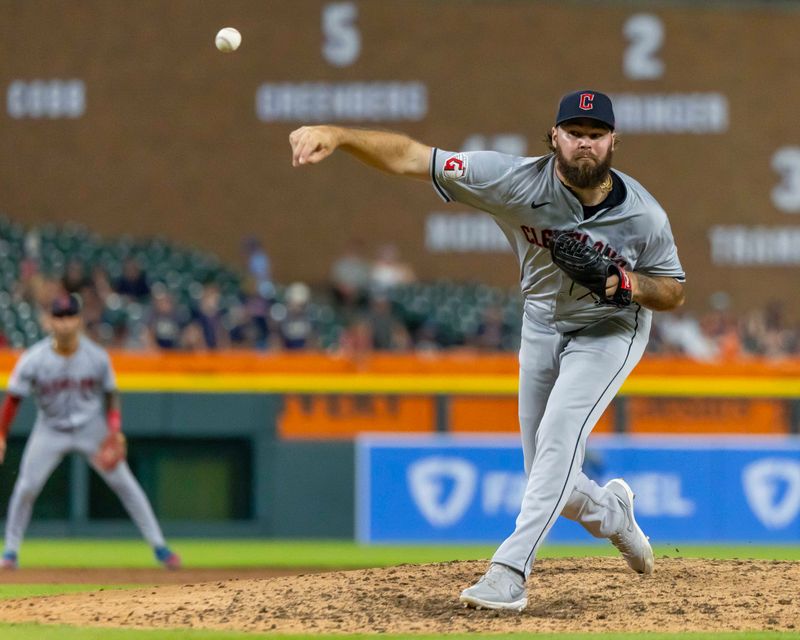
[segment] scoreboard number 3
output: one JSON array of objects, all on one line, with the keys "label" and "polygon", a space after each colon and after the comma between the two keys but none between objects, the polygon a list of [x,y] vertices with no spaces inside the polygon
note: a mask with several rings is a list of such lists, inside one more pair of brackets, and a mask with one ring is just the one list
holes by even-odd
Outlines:
[{"label": "scoreboard number 3", "polygon": [[787,213],[800,213],[800,147],[792,146],[778,149],[772,157],[772,168],[782,176],[782,181],[771,192],[773,204],[780,210]]},{"label": "scoreboard number 3", "polygon": [[630,17],[624,24],[623,33],[629,43],[623,57],[623,69],[626,76],[632,79],[643,80],[660,78],[664,74],[665,66],[658,54],[663,44],[665,31],[662,20],[657,16],[650,14],[637,14]]}]

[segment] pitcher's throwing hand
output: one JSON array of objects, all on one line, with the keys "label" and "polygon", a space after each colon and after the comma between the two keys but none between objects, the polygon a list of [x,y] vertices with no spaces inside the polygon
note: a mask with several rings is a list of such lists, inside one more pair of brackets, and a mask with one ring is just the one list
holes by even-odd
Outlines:
[{"label": "pitcher's throwing hand", "polygon": [[290,133],[290,143],[292,147],[292,163],[295,167],[305,164],[316,164],[330,155],[338,145],[334,128],[325,126],[304,126]]}]

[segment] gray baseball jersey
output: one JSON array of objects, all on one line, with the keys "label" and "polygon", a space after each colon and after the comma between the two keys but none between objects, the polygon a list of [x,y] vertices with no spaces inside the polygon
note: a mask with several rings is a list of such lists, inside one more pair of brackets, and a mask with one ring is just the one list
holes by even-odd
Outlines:
[{"label": "gray baseball jersey", "polygon": [[115,378],[108,353],[85,336],[81,336],[77,350],[69,356],[60,355],[54,350],[52,338],[46,338],[27,349],[18,361],[9,380],[7,391],[16,396],[34,396],[38,409],[33,431],[26,443],[17,480],[9,504],[5,535],[5,551],[17,554],[30,520],[34,503],[45,483],[66,454],[76,452],[84,456],[117,495],[146,540],[154,547],[163,547],[166,542],[146,495],[124,460],[108,472],[97,466],[92,459],[108,433],[105,411],[104,394],[116,390]]},{"label": "gray baseball jersey", "polygon": [[514,532],[501,544],[492,560],[514,568],[528,576],[538,549],[559,514],[578,522],[595,537],[611,537],[626,525],[625,510],[614,493],[590,480],[582,471],[586,442],[592,429],[645,351],[653,313],[636,303],[624,308],[596,304],[588,289],[576,284],[552,262],[549,245],[555,231],[568,230],[582,234],[582,238],[624,268],[648,275],[685,279],[666,214],[653,197],[635,180],[619,172],[613,171],[619,198],[609,198],[610,207],[594,207],[588,217],[576,196],[560,182],[555,171],[555,155],[527,159],[488,151],[456,153],[432,149],[430,169],[434,188],[445,201],[456,200],[490,213],[507,238],[520,264],[520,285],[525,298],[520,353],[519,416],[525,468],[528,480]]},{"label": "gray baseball jersey", "polygon": [[624,202],[585,219],[582,205],[555,175],[555,155],[527,158],[486,151],[455,153],[434,149],[431,158],[431,177],[437,193],[446,201],[456,200],[490,213],[507,238],[520,264],[520,284],[528,308],[543,322],[552,323],[561,332],[574,330],[620,312],[616,307],[596,304],[586,288],[574,284],[551,260],[548,246],[555,230],[574,230],[585,235],[585,239],[624,268],[655,276],[667,276],[683,281],[685,276],[679,260],[667,216],[659,204],[637,181],[618,171],[613,172],[624,184],[627,194]]},{"label": "gray baseball jersey", "polygon": [[35,424],[60,430],[72,430],[104,418],[104,393],[116,390],[115,378],[107,352],[85,336],[81,336],[77,351],[68,357],[62,356],[54,350],[51,338],[46,338],[33,345],[21,356],[12,373],[8,385],[8,390],[11,394],[24,397],[33,394],[39,409]]}]

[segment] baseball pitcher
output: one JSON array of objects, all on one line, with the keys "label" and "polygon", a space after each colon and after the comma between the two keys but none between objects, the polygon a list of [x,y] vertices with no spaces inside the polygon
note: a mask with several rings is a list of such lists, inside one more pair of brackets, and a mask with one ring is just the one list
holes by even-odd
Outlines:
[{"label": "baseball pitcher", "polygon": [[7,435],[22,398],[32,394],[37,404],[37,417],[31,434],[25,446],[18,477],[11,496],[6,523],[3,568],[14,569],[18,564],[18,554],[36,499],[47,480],[67,453],[81,453],[119,498],[146,540],[153,548],[157,560],[170,570],[180,568],[180,559],[167,546],[148,499],[127,465],[125,439],[121,429],[121,413],[114,375],[108,353],[81,333],[80,300],[75,294],[56,298],[51,311],[52,335],[27,349],[17,362],[9,380],[7,394],[0,410],[0,464],[5,456]]},{"label": "baseball pitcher", "polygon": [[524,306],[520,355],[519,416],[527,484],[514,531],[498,548],[485,575],[460,595],[465,606],[519,610],[527,605],[526,583],[538,550],[559,514],[578,522],[593,536],[610,539],[632,570],[645,575],[653,572],[654,558],[649,542],[634,518],[633,493],[623,479],[615,479],[600,487],[581,471],[589,433],[645,351],[653,310],[670,310],[682,304],[684,276],[666,214],[656,200],[635,179],[610,168],[616,139],[612,101],[600,91],[582,90],[563,96],[547,140],[550,153],[540,157],[520,157],[485,151],[459,153],[429,147],[401,134],[326,126],[302,127],[290,133],[294,167],[318,163],[338,148],[385,172],[429,181],[442,200],[461,202],[489,213],[503,231],[519,261]]}]

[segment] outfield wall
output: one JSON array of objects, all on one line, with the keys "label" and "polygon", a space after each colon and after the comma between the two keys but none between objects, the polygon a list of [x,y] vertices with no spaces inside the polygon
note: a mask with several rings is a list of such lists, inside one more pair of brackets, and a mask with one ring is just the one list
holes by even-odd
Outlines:
[{"label": "outfield wall", "polygon": [[[589,441],[583,470],[601,485],[614,478],[623,476],[636,494],[636,520],[655,543],[666,544],[689,541],[707,543],[790,543],[800,541],[800,437],[767,438],[761,437],[598,436]],[[520,444],[517,437],[436,435],[414,437],[362,436],[357,439],[356,510],[356,538],[363,543],[493,543],[512,532],[526,486]],[[592,538],[579,525],[562,518],[556,521],[547,540],[563,543],[586,542]]]},{"label": "outfield wall", "polygon": [[[363,361],[315,354],[286,355],[240,354],[119,354],[112,355],[123,396],[124,428],[130,440],[130,462],[169,533],[184,535],[251,535],[271,537],[353,537],[355,533],[355,437],[365,432],[415,435],[487,433],[514,439],[516,432],[516,357],[509,355],[444,354],[426,357],[377,355]],[[799,431],[800,362],[705,365],[674,359],[646,359],[636,370],[598,426],[594,438],[615,433],[693,435],[760,435],[779,440]],[[37,503],[31,532],[54,535],[127,535],[135,533],[116,499],[79,459],[70,460],[56,471]],[[7,505],[26,436],[33,421],[33,402],[27,401],[13,427],[6,464],[0,467],[0,509]],[[0,371],[9,372],[16,355],[1,353]]]}]

